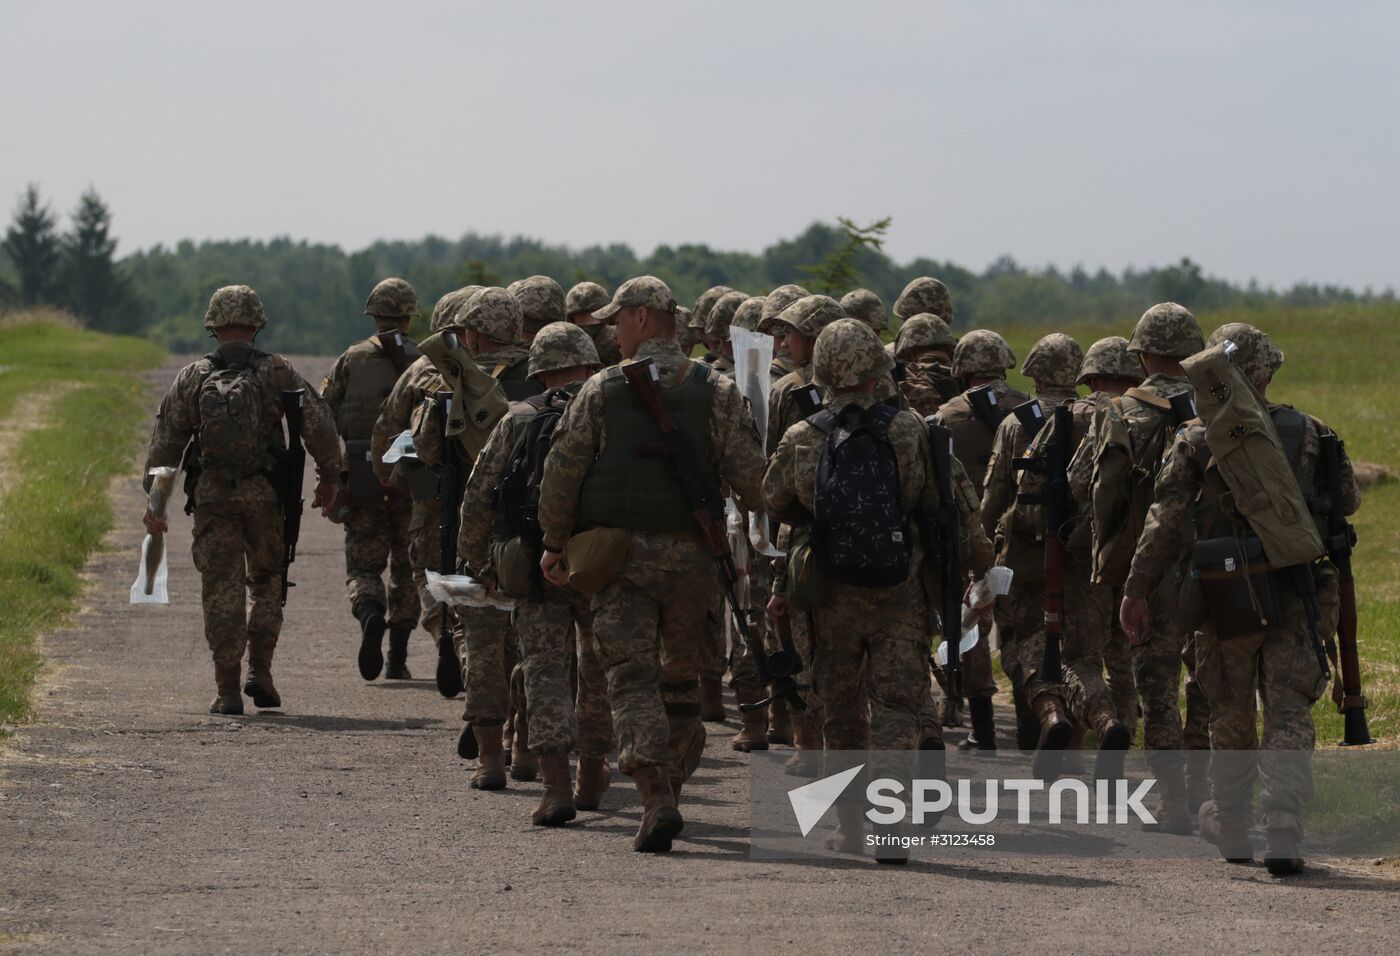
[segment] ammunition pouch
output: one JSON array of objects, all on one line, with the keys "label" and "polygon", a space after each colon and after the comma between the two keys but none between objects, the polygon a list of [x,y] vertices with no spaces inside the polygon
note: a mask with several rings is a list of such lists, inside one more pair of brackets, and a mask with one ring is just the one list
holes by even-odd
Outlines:
[{"label": "ammunition pouch", "polygon": [[579,593],[592,597],[608,586],[621,572],[630,553],[632,531],[628,529],[600,527],[574,534],[566,546],[564,558],[568,573],[568,585]]},{"label": "ammunition pouch", "polygon": [[386,491],[374,471],[371,459],[371,441],[358,439],[345,441],[348,500],[351,506],[362,506],[384,499]]},{"label": "ammunition pouch", "polygon": [[412,500],[420,502],[437,500],[439,493],[440,476],[435,470],[421,463],[413,463],[406,465],[402,460],[396,464],[396,478],[402,476]]},{"label": "ammunition pouch", "polygon": [[779,592],[791,607],[800,611],[812,610],[823,605],[829,594],[829,586],[825,576],[819,566],[812,543],[812,526],[803,525],[793,529],[788,545],[786,567]]},{"label": "ammunition pouch", "polygon": [[491,561],[498,590],[511,598],[525,598],[531,595],[538,580],[538,565],[540,554],[538,547],[531,545],[518,536],[493,541],[490,546]]},{"label": "ammunition pouch", "polygon": [[1262,634],[1282,621],[1284,612],[1279,588],[1282,582],[1272,573],[1275,569],[1269,563],[1261,540],[1253,536],[1241,538],[1213,538],[1198,541],[1194,548],[1192,577],[1199,581],[1207,612],[1218,638],[1223,640]]}]

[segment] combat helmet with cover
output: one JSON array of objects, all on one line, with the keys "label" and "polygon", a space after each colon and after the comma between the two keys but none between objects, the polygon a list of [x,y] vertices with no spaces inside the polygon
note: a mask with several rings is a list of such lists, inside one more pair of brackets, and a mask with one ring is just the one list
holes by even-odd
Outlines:
[{"label": "combat helmet with cover", "polygon": [[757,331],[764,334],[774,334],[773,324],[777,321],[779,314],[796,301],[809,295],[808,291],[799,285],[785,284],[775,288],[766,296],[761,316],[757,326]]},{"label": "combat helmet with cover", "polygon": [[920,313],[909,318],[902,324],[896,336],[893,350],[896,358],[903,360],[907,359],[926,349],[934,349],[950,352],[956,348],[959,339],[952,334],[947,324],[940,316],[930,313]]},{"label": "combat helmet with cover", "polygon": [[[583,313],[590,315],[610,302],[612,298],[601,285],[590,281],[582,281],[571,287],[565,298],[565,319],[572,321],[574,316]],[[596,318],[587,323],[580,324],[600,324]]]},{"label": "combat helmet with cover", "polygon": [[815,340],[824,328],[832,323],[847,317],[845,312],[837,301],[826,295],[809,295],[796,300],[775,317],[775,322],[789,327],[808,338]]},{"label": "combat helmet with cover", "polygon": [[1006,370],[1014,367],[1016,363],[1014,352],[1002,336],[992,330],[978,329],[964,334],[959,340],[954,350],[951,369],[954,376],[963,380],[976,376],[1004,378]]},{"label": "combat helmet with cover", "polygon": [[451,323],[482,334],[499,343],[510,344],[520,342],[523,332],[523,314],[519,300],[505,289],[498,287],[486,287],[473,294],[459,308]]},{"label": "combat helmet with cover", "polygon": [[584,366],[597,368],[602,364],[592,338],[581,327],[569,322],[561,321],[548,324],[539,331],[530,345],[527,374],[532,377],[548,372]]},{"label": "combat helmet with cover", "polygon": [[936,278],[926,276],[913,279],[906,286],[896,301],[893,310],[896,317],[902,321],[922,313],[930,313],[938,316],[951,326],[955,317],[951,295],[945,284]]},{"label": "combat helmet with cover", "polygon": [[1265,389],[1284,361],[1284,353],[1274,344],[1266,333],[1247,323],[1236,322],[1225,324],[1214,331],[1206,342],[1206,348],[1212,348],[1228,340],[1238,347],[1230,357],[1231,363],[1240,368],[1253,386],[1260,390]]},{"label": "combat helmet with cover", "polygon": [[395,276],[382,280],[374,286],[367,299],[363,313],[374,318],[397,320],[414,317],[418,311],[418,301],[415,289],[406,281]]},{"label": "combat helmet with cover", "polygon": [[248,285],[232,285],[219,288],[212,295],[204,319],[204,327],[211,332],[220,327],[236,326],[263,329],[267,322],[266,312],[256,292]]},{"label": "combat helmet with cover", "polygon": [[846,293],[840,300],[840,304],[848,316],[866,323],[878,335],[886,330],[888,321],[884,307],[878,295],[869,289],[859,288]]},{"label": "combat helmet with cover", "polygon": [[1145,378],[1140,360],[1128,350],[1128,340],[1120,336],[1108,336],[1093,343],[1086,353],[1075,384],[1089,384],[1089,378],[1123,379],[1139,385]]},{"label": "combat helmet with cover", "polygon": [[1043,337],[1035,343],[1022,364],[1021,373],[1034,381],[1047,385],[1068,388],[1074,387],[1084,360],[1083,350],[1075,340],[1065,333],[1055,332]]},{"label": "combat helmet with cover", "polygon": [[565,294],[559,284],[552,278],[542,275],[534,275],[511,283],[505,290],[520,302],[523,331],[534,333],[548,323],[566,320]]},{"label": "combat helmet with cover", "polygon": [[1201,328],[1192,313],[1183,306],[1173,302],[1165,302],[1152,306],[1141,316],[1134,329],[1128,345],[1129,352],[1152,354],[1179,360],[1201,351],[1204,347],[1204,339]]},{"label": "combat helmet with cover", "polygon": [[725,294],[712,304],[705,319],[704,334],[711,339],[728,341],[729,329],[740,306],[751,298],[744,292],[732,291]]},{"label": "combat helmet with cover", "polygon": [[481,289],[481,286],[471,285],[447,293],[440,298],[435,305],[429,320],[429,333],[436,333],[454,324],[457,315],[464,307],[471,296]]},{"label": "combat helmet with cover", "polygon": [[762,316],[763,309],[767,298],[763,296],[754,296],[744,300],[736,310],[731,321],[731,326],[736,326],[752,332],[758,332],[758,324]]},{"label": "combat helmet with cover", "polygon": [[857,385],[887,375],[893,367],[893,361],[871,328],[862,321],[851,318],[842,318],[831,323],[820,331],[813,349],[813,383],[826,388],[843,388]]}]

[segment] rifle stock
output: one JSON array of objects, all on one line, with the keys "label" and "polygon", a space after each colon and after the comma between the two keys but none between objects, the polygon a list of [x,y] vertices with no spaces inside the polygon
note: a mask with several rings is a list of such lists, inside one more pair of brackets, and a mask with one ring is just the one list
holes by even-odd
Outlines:
[{"label": "rifle stock", "polygon": [[403,345],[403,334],[395,330],[377,333],[376,338],[383,350],[389,358],[398,375],[402,376],[409,366],[410,362]]},{"label": "rifle stock", "polygon": [[1345,517],[1341,481],[1341,463],[1344,445],[1338,436],[1330,433],[1320,436],[1321,461],[1326,477],[1328,497],[1327,533],[1325,540],[1329,559],[1339,574],[1340,610],[1337,628],[1339,667],[1341,674],[1343,694],[1340,710],[1344,718],[1344,746],[1364,745],[1373,742],[1368,728],[1360,672],[1357,639],[1358,620],[1354,579],[1352,568],[1352,553],[1356,540],[1355,530]]},{"label": "rifle stock", "polygon": [[283,543],[281,605],[286,605],[290,588],[295,585],[289,580],[290,566],[294,563],[304,505],[302,490],[306,453],[303,444],[303,416],[304,388],[282,392],[282,404],[287,430],[287,448],[278,472],[278,494],[282,508],[283,526]]},{"label": "rifle stock", "polygon": [[1033,458],[1019,458],[1013,467],[1041,475],[1044,479],[1043,491],[1036,493],[1019,493],[1016,502],[1041,505],[1043,519],[1044,559],[1044,585],[1043,614],[1045,641],[1039,676],[1042,681],[1057,683],[1063,680],[1061,651],[1064,625],[1064,594],[1067,554],[1063,531],[1071,515],[1072,501],[1067,471],[1071,455],[1073,416],[1068,404],[1059,404],[1052,411],[1053,431],[1040,454]]},{"label": "rifle stock", "polygon": [[939,569],[941,590],[940,601],[940,627],[947,649],[945,672],[950,700],[956,702],[962,697],[961,665],[960,661],[962,582],[963,576],[960,559],[961,525],[960,516],[954,497],[952,460],[954,456],[952,430],[937,424],[931,417],[925,420],[929,433],[933,470],[939,493],[939,503],[937,508]]},{"label": "rifle stock", "polygon": [[[439,526],[440,539],[439,574],[453,574],[456,570],[456,541],[458,532],[460,499],[463,491],[463,477],[455,439],[449,438],[446,433],[453,392],[441,391],[434,394],[440,413],[442,460],[440,469],[439,496],[441,510]],[[435,676],[437,688],[442,696],[451,699],[463,691],[461,664],[454,647],[450,608],[444,604],[439,630],[438,661]]]}]

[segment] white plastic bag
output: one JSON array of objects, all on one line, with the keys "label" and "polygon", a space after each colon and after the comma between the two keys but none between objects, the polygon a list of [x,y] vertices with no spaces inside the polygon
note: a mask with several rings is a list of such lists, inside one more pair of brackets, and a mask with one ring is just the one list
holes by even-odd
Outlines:
[{"label": "white plastic bag", "polygon": [[394,464],[403,458],[418,459],[411,430],[404,430],[394,441],[382,457],[382,463],[386,465]]},{"label": "white plastic bag", "polygon": [[[980,638],[980,620],[998,597],[1009,593],[1014,573],[1012,569],[999,566],[989,569],[984,577],[975,582],[963,600],[960,627],[962,636],[959,642],[960,655],[965,654],[976,646]],[[947,640],[941,642],[935,653],[935,659],[940,666],[947,666]],[[994,641],[991,649],[997,649]]]},{"label": "white plastic bag", "polygon": [[488,595],[484,586],[477,580],[467,575],[443,575],[426,569],[425,574],[427,587],[434,600],[456,607],[490,607],[509,612],[515,608],[515,601],[497,591]]},{"label": "white plastic bag", "polygon": [[[169,604],[167,548],[164,532],[156,535],[147,534],[143,540],[137,578],[130,591],[130,604]],[[159,518],[165,518],[178,469],[171,467],[157,467],[148,472],[153,481],[148,496],[148,509]]]}]

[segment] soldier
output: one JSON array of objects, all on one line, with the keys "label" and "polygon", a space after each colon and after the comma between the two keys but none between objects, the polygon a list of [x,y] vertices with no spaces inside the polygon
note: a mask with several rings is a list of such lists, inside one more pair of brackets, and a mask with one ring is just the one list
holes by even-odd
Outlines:
[{"label": "soldier", "polygon": [[[219,343],[215,351],[182,369],[160,404],[146,462],[148,492],[151,468],[184,465],[193,518],[193,561],[200,573],[206,639],[213,655],[217,693],[209,713],[231,715],[244,713],[239,684],[245,646],[248,652],[248,678],[242,689],[260,709],[282,706],[272,679],[271,665],[282,623],[283,508],[269,476],[287,449],[282,427],[284,392],[303,390],[304,443],[317,465],[317,484],[311,506],[326,514],[337,493],[343,461],[331,414],[318,395],[282,357],[257,351],[252,344],[267,320],[262,303],[252,288],[237,284],[218,289],[211,298],[203,325]],[[147,533],[165,533],[166,521],[147,510],[143,520]]]},{"label": "soldier", "polygon": [[[1060,760],[1052,753],[1066,748],[1074,728],[1065,712],[1063,684],[1046,681],[1040,672],[1045,644],[1044,622],[1045,548],[1044,512],[1040,506],[1017,501],[1017,473],[1012,464],[1024,456],[1034,436],[1015,413],[1003,418],[996,431],[984,481],[980,516],[985,533],[1000,545],[996,563],[1014,570],[1014,593],[996,602],[995,611],[1003,670],[1012,681],[1016,702],[1018,747],[1037,751],[1032,770],[1042,779],[1056,774]],[[1020,371],[1034,382],[1043,421],[1053,418],[1052,408],[1077,399],[1076,382],[1085,354],[1075,340],[1060,332],[1043,336],[1029,351]]]},{"label": "soldier", "polygon": [[[986,330],[973,330],[960,337],[953,353],[952,376],[967,383],[967,390],[939,407],[934,419],[953,433],[954,451],[976,491],[980,497],[996,430],[1011,409],[1031,399],[1005,382],[1005,371],[1015,365],[1015,355],[1000,334]],[[997,689],[992,671],[988,628],[982,624],[979,643],[962,657],[963,686],[967,695],[972,731],[958,748],[990,755],[996,750],[993,698]],[[931,279],[912,281],[896,308],[919,296],[935,300],[943,284]],[[945,726],[957,726],[957,701],[949,694],[945,698]],[[944,634],[946,640],[956,640],[957,635]]]},{"label": "soldier", "polygon": [[733,291],[729,286],[717,285],[708,289],[697,298],[693,310],[686,313],[685,331],[677,334],[683,349],[688,355],[697,344],[704,344],[708,351],[702,361],[711,362],[716,357],[710,350],[709,344],[705,342],[704,331],[710,310],[716,302],[725,295]]},{"label": "soldier", "polygon": [[[915,278],[909,282],[896,300],[893,310],[894,316],[901,325],[918,314],[932,314],[942,319],[950,328],[955,318],[954,308],[949,291],[944,283],[935,278],[925,276]],[[894,342],[885,347],[892,353]]]},{"label": "soldier", "polygon": [[[419,310],[414,289],[403,279],[388,278],[375,285],[363,311],[376,322],[376,334],[351,346],[337,359],[321,386],[321,395],[334,416],[338,432],[345,444],[348,473],[342,477],[341,498],[332,510],[332,518],[344,521],[347,588],[353,615],[360,625],[361,639],[356,662],[363,680],[374,681],[384,667],[382,640],[387,626],[390,636],[387,679],[409,679],[411,675],[406,665],[407,644],[422,609],[409,558],[412,500],[397,489],[380,484],[370,456],[373,429],[383,403],[413,361],[421,357],[415,342],[407,336],[408,326]],[[387,567],[390,576],[387,591],[383,577]]]},{"label": "soldier", "polygon": [[[619,570],[593,598],[595,635],[607,674],[615,730],[620,744],[619,768],[634,779],[645,809],[633,846],[640,852],[666,852],[684,824],[675,799],[703,752],[705,733],[699,714],[699,674],[709,593],[700,583],[715,578],[712,558],[698,536],[694,504],[685,498],[672,461],[654,454],[663,434],[620,368],[611,369],[588,379],[554,431],[544,471],[539,507],[544,553],[539,566],[548,580],[561,586],[568,580],[558,562],[576,534],[593,528],[592,541],[622,541],[627,549]],[[624,282],[600,317],[616,316],[618,342],[626,359],[652,361],[667,407],[700,456],[703,480],[714,488],[726,483],[744,509],[758,508],[763,458],[752,417],[733,383],[711,369],[688,361],[676,342],[677,303],[665,283],[650,275]],[[579,574],[576,551],[567,562],[570,574]],[[623,529],[627,534],[610,536],[596,529]]]},{"label": "soldier", "polygon": [[[764,476],[763,489],[768,512],[791,524],[815,523],[814,550],[824,571],[826,599],[813,612],[817,626],[812,689],[824,704],[823,737],[830,750],[914,750],[918,742],[918,711],[928,687],[927,666],[929,615],[919,569],[924,554],[919,530],[934,527],[938,493],[928,468],[930,453],[926,428],[916,416],[879,401],[875,394],[894,364],[868,325],[843,317],[822,329],[814,347],[813,380],[828,389],[832,408],[792,426],[783,436]],[[831,844],[845,852],[862,852],[861,806],[842,804],[839,835]],[[840,462],[829,437],[838,431],[859,449]],[[769,609],[779,617],[788,613],[785,598],[775,594]],[[904,862],[908,855],[881,851],[876,856],[882,862]],[[817,464],[831,461],[832,476],[823,486]]]},{"label": "soldier", "polygon": [[[1148,309],[1136,324],[1127,349],[1138,357],[1148,378],[1110,402],[1101,402],[1091,432],[1071,465],[1071,486],[1093,513],[1093,575],[1095,582],[1119,587],[1127,576],[1127,564],[1153,496],[1152,486],[1173,433],[1183,418],[1171,400],[1188,401],[1194,391],[1179,362],[1203,349],[1204,340],[1195,316],[1177,303],[1161,303]],[[1187,836],[1194,830],[1186,799],[1179,694],[1184,639],[1176,608],[1185,569],[1179,564],[1163,572],[1158,586],[1149,594],[1150,621],[1136,636],[1129,632],[1136,684],[1141,700],[1147,762],[1161,784],[1157,822],[1144,828]],[[1132,460],[1124,462],[1123,473],[1105,467],[1124,444]]]},{"label": "soldier", "polygon": [[604,307],[611,301],[611,297],[602,286],[585,280],[573,286],[566,295],[565,306],[566,319],[584,329],[593,341],[601,362],[605,367],[617,364],[621,359],[612,326],[595,318],[594,312]]},{"label": "soldier", "polygon": [[564,292],[556,281],[547,276],[536,275],[510,283],[506,290],[521,303],[523,340],[528,345],[541,328],[550,323],[566,319],[566,305]]},{"label": "soldier", "polygon": [[796,284],[786,284],[776,288],[765,297],[763,309],[755,330],[761,333],[773,335],[775,339],[772,364],[770,368],[770,377],[775,384],[785,376],[797,370],[802,363],[795,360],[788,354],[785,342],[786,329],[776,326],[777,316],[789,306],[798,300],[809,295],[808,291]]},{"label": "soldier", "polygon": [[[1301,566],[1306,586],[1296,587],[1274,570],[1269,585],[1280,607],[1272,614],[1253,612],[1249,600],[1268,601],[1251,589],[1242,603],[1252,633],[1237,633],[1214,605],[1204,601],[1200,677],[1209,699],[1213,797],[1200,810],[1201,833],[1231,862],[1250,862],[1254,853],[1246,832],[1253,818],[1253,789],[1256,776],[1262,777],[1261,804],[1267,836],[1265,862],[1273,876],[1294,875],[1303,868],[1299,849],[1304,811],[1312,795],[1311,760],[1268,751],[1310,751],[1316,746],[1311,706],[1326,690],[1327,678],[1320,661],[1318,635],[1309,623],[1303,593],[1328,579],[1331,567],[1325,564]],[[1143,633],[1153,613],[1148,598],[1196,542],[1225,538],[1238,542],[1254,538],[1258,530],[1230,504],[1235,495],[1217,468],[1202,420],[1194,419],[1177,434],[1155,483],[1156,494],[1134,554],[1121,608],[1122,625],[1131,637]],[[1263,332],[1243,323],[1230,323],[1212,333],[1209,347],[1229,340],[1239,348],[1231,360],[1245,374],[1272,419],[1302,499],[1315,516],[1328,514],[1319,466],[1320,437],[1332,433],[1322,421],[1266,399],[1266,390],[1285,357]],[[1338,476],[1344,513],[1353,514],[1361,504],[1351,465],[1343,453]],[[1263,751],[1258,760],[1243,760],[1238,752],[1261,748],[1256,728],[1256,700],[1262,702]],[[1199,576],[1192,576],[1192,590],[1201,588]]]},{"label": "soldier", "polygon": [[[523,311],[517,298],[505,289],[492,287],[479,290],[465,306],[459,310],[456,323],[462,327],[464,344],[476,360],[479,367],[499,382],[507,399],[514,401],[525,399],[536,393],[538,389],[528,377],[528,350],[523,331]],[[471,308],[478,296],[486,296],[487,302],[480,308]],[[514,304],[513,308],[504,303],[501,296],[509,296]],[[527,279],[513,285],[519,290]]]},{"label": "soldier", "polygon": [[[546,391],[513,407],[495,426],[473,469],[462,499],[458,553],[475,577],[518,598],[512,624],[520,643],[530,749],[537,753],[544,786],[541,802],[530,818],[535,825],[558,826],[576,817],[576,807],[595,810],[609,782],[607,762],[612,737],[603,672],[593,640],[593,621],[588,599],[577,591],[546,584],[538,576],[538,528],[527,515],[531,491],[538,491],[532,466],[548,450],[549,434],[533,424],[554,418],[601,364],[589,335],[577,326],[562,321],[547,326],[536,335],[530,349],[530,373]],[[580,753],[578,795],[572,791],[569,755],[577,746]],[[577,633],[578,699],[576,712],[571,680]]]},{"label": "soldier", "polygon": [[751,298],[745,293],[733,291],[724,295],[712,305],[707,314],[704,329],[704,339],[713,359],[709,364],[732,379],[734,371],[734,359],[733,348],[729,335],[729,329],[739,307]]},{"label": "soldier", "polygon": [[775,452],[779,441],[791,425],[813,413],[815,409],[801,400],[799,390],[812,382],[812,354],[816,339],[825,326],[847,316],[837,301],[825,295],[808,295],[792,303],[773,319],[772,328],[783,333],[783,340],[787,354],[799,367],[774,384],[770,396],[768,444],[769,455]]},{"label": "soldier", "polygon": [[730,324],[753,332],[758,332],[758,324],[761,319],[766,300],[766,296],[754,296],[744,300],[736,310]]},{"label": "soldier", "polygon": [[958,341],[942,318],[929,313],[920,313],[904,321],[893,343],[893,354],[902,373],[898,376],[901,390],[913,410],[925,417],[935,414],[940,406],[956,397],[961,390],[951,371],[952,355]]},{"label": "soldier", "polygon": [[883,304],[877,294],[868,289],[858,288],[847,293],[840,299],[840,305],[849,317],[865,322],[879,336],[886,332],[888,320]]}]

